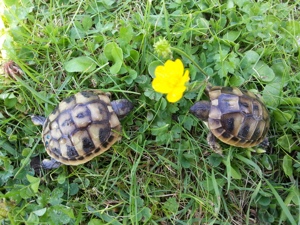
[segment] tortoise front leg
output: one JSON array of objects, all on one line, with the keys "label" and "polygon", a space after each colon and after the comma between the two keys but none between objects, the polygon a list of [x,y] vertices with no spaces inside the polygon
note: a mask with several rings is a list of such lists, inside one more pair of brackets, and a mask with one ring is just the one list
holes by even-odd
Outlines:
[{"label": "tortoise front leg", "polygon": [[209,132],[207,136],[207,141],[211,149],[216,153],[222,155],[222,149],[220,145],[217,141],[217,139],[213,134],[212,132]]},{"label": "tortoise front leg", "polygon": [[48,159],[44,159],[41,164],[41,166],[45,169],[53,169],[58,168],[61,164],[61,163],[52,158],[50,160]]}]

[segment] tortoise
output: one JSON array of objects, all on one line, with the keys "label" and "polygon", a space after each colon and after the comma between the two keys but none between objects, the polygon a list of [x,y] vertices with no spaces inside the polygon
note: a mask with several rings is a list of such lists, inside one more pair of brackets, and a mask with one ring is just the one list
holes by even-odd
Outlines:
[{"label": "tortoise", "polygon": [[190,108],[190,112],[198,118],[206,122],[210,131],[207,137],[209,145],[215,150],[220,150],[220,145],[216,142],[216,138],[225,143],[233,146],[245,148],[255,146],[261,143],[268,143],[266,136],[269,128],[270,119],[269,118],[269,114],[265,106],[255,94],[248,91],[241,90],[236,87],[231,87],[213,86],[207,85],[206,90],[209,97],[210,101],[201,101],[197,102]]},{"label": "tortoise", "polygon": [[61,101],[51,114],[47,118],[35,115],[31,117],[34,124],[43,126],[42,139],[48,154],[52,159],[43,159],[41,166],[46,169],[58,168],[61,164],[72,165],[76,165],[83,164],[106,151],[117,141],[121,139],[121,125],[119,119],[127,115],[133,109],[133,104],[129,101],[125,99],[121,99],[114,101],[110,101],[110,94],[93,90],[89,91],[83,91],[75,94]]}]

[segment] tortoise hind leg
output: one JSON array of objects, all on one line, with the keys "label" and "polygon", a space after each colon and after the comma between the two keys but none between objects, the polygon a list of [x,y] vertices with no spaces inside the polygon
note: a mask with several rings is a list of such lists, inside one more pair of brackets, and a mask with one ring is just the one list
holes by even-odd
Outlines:
[{"label": "tortoise hind leg", "polygon": [[222,155],[222,149],[220,145],[217,141],[217,139],[213,134],[212,132],[209,132],[207,136],[207,141],[211,149],[216,153]]},{"label": "tortoise hind leg", "polygon": [[269,137],[265,137],[264,139],[258,146],[265,149],[266,147],[267,149],[270,145],[268,138]]},{"label": "tortoise hind leg", "polygon": [[45,169],[53,169],[58,168],[61,164],[61,163],[52,158],[50,160],[48,159],[44,159],[42,162],[41,166]]}]

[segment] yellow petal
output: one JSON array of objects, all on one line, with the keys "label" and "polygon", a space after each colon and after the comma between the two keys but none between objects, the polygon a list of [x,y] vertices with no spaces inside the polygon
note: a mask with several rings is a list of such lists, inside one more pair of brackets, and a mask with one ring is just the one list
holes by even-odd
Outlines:
[{"label": "yellow petal", "polygon": [[169,86],[165,79],[161,78],[157,77],[159,78],[154,78],[152,82],[152,86],[155,91],[161,93],[165,94],[171,91],[172,89],[173,88]]},{"label": "yellow petal", "polygon": [[154,75],[155,73],[155,78],[166,78],[168,74],[165,67],[163,66],[158,66],[155,68]]},{"label": "yellow petal", "polygon": [[189,71],[187,70],[184,75],[176,85],[175,87],[176,89],[180,88],[184,88],[184,92],[186,89],[186,84],[189,80],[190,79],[189,76]]},{"label": "yellow petal", "polygon": [[190,79],[189,74],[189,70],[186,70],[182,78],[182,82],[184,82],[184,84],[188,82]]},{"label": "yellow petal", "polygon": [[173,90],[167,94],[167,99],[169,102],[174,103],[178,101],[182,98],[183,94],[186,89],[185,85],[184,87],[178,88]]},{"label": "yellow petal", "polygon": [[184,67],[182,61],[178,59],[177,59],[174,61],[169,60],[165,63],[165,67],[166,71],[168,71],[170,78],[176,80],[174,79],[179,79],[182,75],[184,71]]}]

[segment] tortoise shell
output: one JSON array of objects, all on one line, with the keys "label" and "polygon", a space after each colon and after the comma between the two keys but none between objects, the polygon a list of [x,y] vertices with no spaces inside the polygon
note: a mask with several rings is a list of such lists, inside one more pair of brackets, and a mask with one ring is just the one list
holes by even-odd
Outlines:
[{"label": "tortoise shell", "polygon": [[67,165],[75,165],[82,164],[101,154],[112,146],[116,141],[120,139],[121,126],[118,118],[111,105],[110,99],[108,95],[102,92],[82,91],[63,100],[47,118],[43,126],[42,138],[48,154],[57,161]]},{"label": "tortoise shell", "polygon": [[265,138],[269,128],[269,114],[265,106],[256,95],[248,91],[244,91],[234,87],[224,87],[216,86],[208,88],[208,93],[210,100],[210,107],[208,113],[208,119],[207,117],[208,126],[213,135],[223,142],[230,145],[245,148],[255,146],[262,142]]}]

